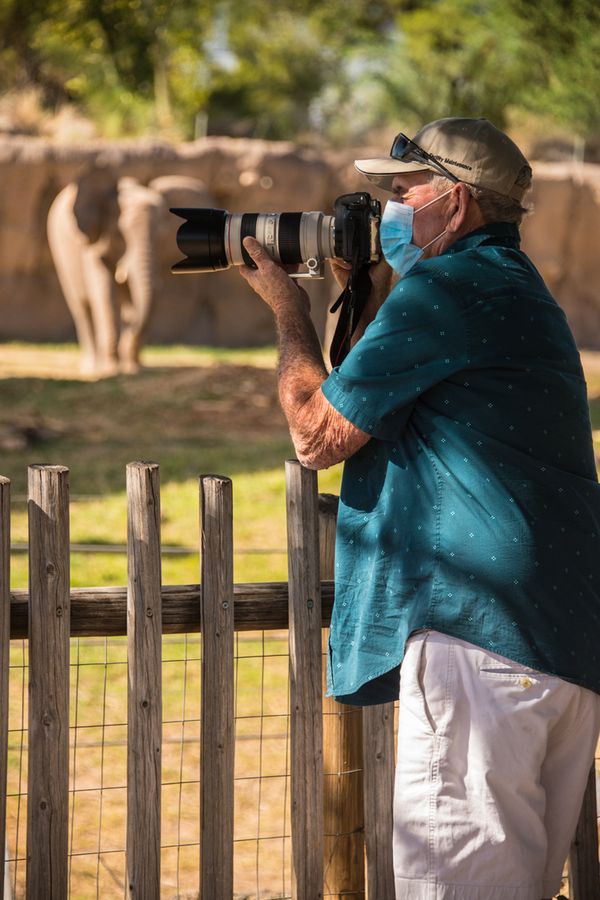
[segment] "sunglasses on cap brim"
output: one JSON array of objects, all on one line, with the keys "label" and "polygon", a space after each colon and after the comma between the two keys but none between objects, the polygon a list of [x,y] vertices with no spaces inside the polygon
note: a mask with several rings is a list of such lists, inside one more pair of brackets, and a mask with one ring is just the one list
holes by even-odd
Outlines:
[{"label": "sunglasses on cap brim", "polygon": [[458,183],[460,179],[452,173],[435,158],[412,140],[402,133],[399,133],[394,139],[390,152],[390,156],[398,161],[422,163],[450,180],[454,183]]}]

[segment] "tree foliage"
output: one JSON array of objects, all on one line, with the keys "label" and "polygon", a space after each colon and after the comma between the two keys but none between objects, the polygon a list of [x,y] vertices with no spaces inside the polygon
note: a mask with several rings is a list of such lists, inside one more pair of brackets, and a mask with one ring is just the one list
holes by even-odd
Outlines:
[{"label": "tree foliage", "polygon": [[520,92],[520,102],[525,108],[543,113],[551,119],[567,126],[583,137],[600,136],[600,108],[596,99],[600,96],[600,5],[596,0],[546,0],[533,8],[527,0],[509,0],[510,12],[519,22],[521,41],[526,56],[528,75]]},{"label": "tree foliage", "polygon": [[403,127],[446,115],[484,115],[503,126],[516,109],[537,114],[584,137],[599,135],[600,115],[596,101],[600,87],[600,6],[596,0],[545,0],[541,5],[519,0],[277,0],[128,0],[0,0],[0,86],[4,91],[35,85],[49,109],[71,101],[94,119],[104,134],[156,132],[191,138],[203,121],[211,132],[294,139],[315,132],[337,141],[361,140],[372,128]]}]

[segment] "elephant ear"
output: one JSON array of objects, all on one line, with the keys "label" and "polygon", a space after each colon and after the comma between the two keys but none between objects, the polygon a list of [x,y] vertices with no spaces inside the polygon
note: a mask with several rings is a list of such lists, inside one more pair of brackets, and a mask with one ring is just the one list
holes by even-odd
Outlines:
[{"label": "elephant ear", "polygon": [[169,212],[170,208],[183,207],[200,207],[211,208],[218,205],[202,180],[193,177],[176,175],[159,176],[150,182],[149,187],[162,197],[163,209],[162,214],[157,217],[156,228],[156,241],[159,246],[166,249],[168,255],[177,257],[176,234],[182,220]]},{"label": "elephant ear", "polygon": [[116,233],[118,220],[117,185],[116,180],[113,174],[103,169],[93,169],[81,177],[77,184],[77,192],[73,208],[74,215],[79,229],[87,238],[90,243],[96,243],[102,236],[110,236]]},{"label": "elephant ear", "polygon": [[155,178],[149,183],[149,187],[161,195],[164,199],[165,205],[182,207],[189,206],[196,206],[215,207],[215,200],[203,181],[189,176],[167,175]]}]

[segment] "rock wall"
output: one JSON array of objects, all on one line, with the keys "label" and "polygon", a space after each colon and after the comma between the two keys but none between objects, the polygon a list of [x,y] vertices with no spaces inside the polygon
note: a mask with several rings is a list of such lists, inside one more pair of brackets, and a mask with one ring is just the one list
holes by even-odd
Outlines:
[{"label": "rock wall", "polygon": [[[82,174],[91,164],[102,164],[117,176],[132,175],[145,184],[160,175],[181,174],[203,179],[218,205],[233,212],[308,210],[331,211],[334,199],[343,192],[370,187],[353,169],[351,155],[317,154],[288,144],[229,138],[210,138],[179,146],[150,142],[91,143],[80,146],[64,146],[37,138],[0,138],[0,316],[0,340],[74,340],[74,329],[55,274],[46,239],[46,218],[51,202],[62,187]],[[600,349],[599,311],[600,257],[600,165],[537,164],[532,199],[535,211],[523,228],[524,245],[566,312],[581,347]],[[230,346],[259,345],[274,340],[272,316],[234,271],[194,276],[171,277],[165,264],[159,296],[151,318],[148,340],[156,342],[188,342]],[[337,291],[330,278],[310,286],[314,316],[320,334],[324,334],[327,305]],[[174,218],[172,248],[166,247],[165,257],[174,262],[180,257],[174,239],[177,223]]]},{"label": "rock wall", "polygon": [[[118,176],[133,176],[144,184],[161,175],[191,175],[205,182],[217,206],[236,212],[311,210],[331,211],[333,201],[344,189],[331,165],[314,155],[284,143],[213,138],[177,147],[156,143],[96,143],[78,147],[68,147],[33,138],[0,138],[0,272],[0,340],[73,341],[75,332],[54,269],[46,236],[46,221],[49,208],[56,194],[95,163]],[[181,258],[174,239],[179,221],[173,215],[171,235],[157,251],[159,259],[159,290],[149,325],[148,340],[158,342],[186,342],[229,346],[260,345],[274,341],[274,328],[271,313],[242,280],[235,270],[201,275],[171,276],[168,265]],[[324,333],[326,310],[332,288],[330,280],[311,285],[314,318],[320,333]]]},{"label": "rock wall", "polygon": [[522,231],[524,248],[539,269],[552,293],[564,309],[579,345],[586,349],[600,350],[600,164],[540,163],[534,166],[534,185],[531,196],[532,213],[526,218]]}]

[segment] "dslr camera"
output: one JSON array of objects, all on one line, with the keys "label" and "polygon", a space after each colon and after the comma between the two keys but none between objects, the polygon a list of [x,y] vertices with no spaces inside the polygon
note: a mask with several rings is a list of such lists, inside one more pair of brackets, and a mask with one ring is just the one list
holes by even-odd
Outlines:
[{"label": "dslr camera", "polygon": [[177,244],[185,258],[170,268],[174,274],[190,274],[225,270],[234,264],[257,268],[242,244],[246,235],[256,238],[274,260],[285,265],[306,265],[307,270],[291,277],[323,277],[324,259],[338,258],[352,264],[356,270],[380,259],[379,225],[381,218],[381,204],[364,191],[339,196],[335,202],[333,216],[320,212],[242,213],[230,213],[224,210],[208,208],[175,208],[170,211],[185,220],[177,231]]}]

